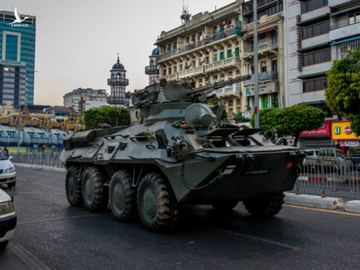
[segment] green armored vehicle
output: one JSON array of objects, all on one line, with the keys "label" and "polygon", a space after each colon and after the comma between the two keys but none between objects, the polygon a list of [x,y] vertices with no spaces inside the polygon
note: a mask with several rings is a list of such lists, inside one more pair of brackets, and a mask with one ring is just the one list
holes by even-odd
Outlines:
[{"label": "green armored vehicle", "polygon": [[174,226],[178,217],[178,204],[208,204],[218,209],[233,209],[241,200],[250,214],[261,216],[275,216],[282,207],[285,190],[292,190],[304,156],[299,152],[298,148],[286,145],[277,145],[258,134],[261,129],[246,129],[233,124],[220,121],[223,108],[220,104],[216,117],[206,102],[212,91],[250,78],[250,74],[223,82],[194,89],[189,89],[183,85],[171,84],[167,85],[165,80],[132,94],[132,99],[136,110],[134,114],[136,125],[111,127],[103,123],[99,128],[71,134],[64,139],[64,150],[61,154],[60,159],[67,169],[66,180],[66,193],[69,203],[74,206],[85,206],[90,212],[100,212],[106,209],[109,202],[114,217],[119,221],[126,222],[139,215],[144,227],[150,231],[162,231]]}]

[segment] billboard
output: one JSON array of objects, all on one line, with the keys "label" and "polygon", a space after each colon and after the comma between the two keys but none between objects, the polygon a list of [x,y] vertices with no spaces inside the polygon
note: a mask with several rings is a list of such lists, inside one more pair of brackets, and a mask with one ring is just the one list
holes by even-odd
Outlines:
[{"label": "billboard", "polygon": [[335,121],[331,122],[331,140],[360,140],[360,138],[355,135],[353,131],[352,133],[350,122],[346,121]]},{"label": "billboard", "polygon": [[310,131],[309,130],[303,131],[300,135],[300,137],[304,137],[321,136],[330,136],[330,125],[329,121],[325,121],[327,122],[324,122],[323,126],[316,130],[315,129]]}]

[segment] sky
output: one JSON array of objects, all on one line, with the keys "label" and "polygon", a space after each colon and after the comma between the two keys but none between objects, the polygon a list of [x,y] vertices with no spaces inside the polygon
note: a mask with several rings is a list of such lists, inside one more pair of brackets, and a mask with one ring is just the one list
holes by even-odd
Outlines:
[{"label": "sky", "polygon": [[[183,0],[154,0],[148,1],[130,0],[60,0],[8,0],[0,2],[0,10],[14,11],[16,6],[19,14],[35,15],[37,19],[36,33],[35,76],[34,104],[63,106],[63,95],[78,88],[106,89],[110,95],[110,88],[107,84],[107,80],[110,76],[110,70],[117,60],[117,53],[127,72],[126,77],[130,80],[126,90],[131,91],[144,88],[149,83],[149,77],[145,73],[145,66],[149,66],[149,57],[156,46],[153,45],[162,31],[168,31],[181,25],[180,16],[182,12]],[[211,11],[231,3],[236,0],[185,0],[184,4],[188,6],[190,14],[194,15],[200,12]]]}]

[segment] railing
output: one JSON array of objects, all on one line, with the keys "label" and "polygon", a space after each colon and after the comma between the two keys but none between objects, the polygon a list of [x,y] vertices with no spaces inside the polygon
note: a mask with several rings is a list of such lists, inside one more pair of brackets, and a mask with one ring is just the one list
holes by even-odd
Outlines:
[{"label": "railing", "polygon": [[12,156],[12,162],[16,163],[33,165],[46,166],[51,167],[64,168],[64,167],[62,163],[59,159],[59,153],[10,153],[10,156]]},{"label": "railing", "polygon": [[349,184],[350,192],[357,195],[360,195],[360,158],[350,158],[352,157],[345,159],[345,163],[347,159],[348,160],[351,160],[352,164],[351,168],[349,172],[347,172],[347,177],[346,177],[349,182]]},{"label": "railing", "polygon": [[119,84],[126,86],[129,84],[129,80],[125,78],[118,78],[114,77],[116,78],[109,78],[108,81],[108,85]]},{"label": "railing", "polygon": [[[269,39],[263,39],[258,41],[258,51],[259,51],[271,48],[278,48],[277,39],[267,38]],[[250,44],[248,45],[244,45],[244,53],[253,53],[254,51],[254,44]]]},{"label": "railing", "polygon": [[158,69],[157,65],[149,65],[151,66],[146,66],[145,69],[145,74],[149,75],[150,74],[157,74],[159,73],[159,69]]},{"label": "railing", "polygon": [[[356,21],[350,22],[349,18],[347,21],[337,24],[335,24],[331,25],[331,30],[333,30],[344,27],[351,25],[358,24],[360,23],[360,21]],[[354,19],[355,21],[355,18]]]},{"label": "railing", "polygon": [[107,99],[107,103],[122,103],[126,105],[129,104],[129,99],[124,97],[108,97]]},{"label": "railing", "polygon": [[204,39],[196,42],[189,43],[184,46],[171,51],[169,51],[159,56],[158,61],[162,60],[163,59],[171,57],[175,55],[183,53],[200,47],[214,42],[228,37],[229,36],[236,34],[235,27],[231,28],[227,29],[222,32],[218,33],[215,33]]},{"label": "railing", "polygon": [[[278,72],[276,71],[267,71],[265,72],[259,73],[258,76],[259,81],[264,81],[269,80],[278,79]],[[251,75],[251,79],[249,80],[244,81],[244,85],[247,84],[254,84],[255,82],[254,75]]]}]

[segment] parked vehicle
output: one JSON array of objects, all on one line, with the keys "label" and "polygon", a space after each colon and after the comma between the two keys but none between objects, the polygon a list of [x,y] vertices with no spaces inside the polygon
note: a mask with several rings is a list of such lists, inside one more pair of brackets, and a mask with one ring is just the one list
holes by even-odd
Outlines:
[{"label": "parked vehicle", "polygon": [[16,183],[16,171],[15,167],[12,163],[11,161],[12,157],[10,156],[8,157],[4,151],[0,149],[0,184],[7,184],[8,188],[10,188],[15,187]]},{"label": "parked vehicle", "polygon": [[306,157],[306,165],[315,166],[319,166],[322,158],[324,163],[324,166],[336,166],[338,169],[339,173],[344,170],[349,171],[352,169],[352,163],[343,152],[337,149],[331,148],[321,148],[318,150],[317,157],[315,158],[310,158]]},{"label": "parked vehicle", "polygon": [[0,188],[0,250],[4,250],[6,247],[10,238],[12,237],[15,231],[15,230],[17,219],[15,212],[14,207],[12,200],[8,194]]},{"label": "parked vehicle", "polygon": [[306,156],[303,161],[303,165],[307,165],[312,164],[317,160],[318,156],[319,149],[307,149],[305,150],[304,150],[306,154]]}]

